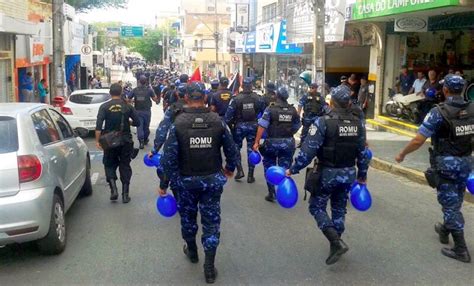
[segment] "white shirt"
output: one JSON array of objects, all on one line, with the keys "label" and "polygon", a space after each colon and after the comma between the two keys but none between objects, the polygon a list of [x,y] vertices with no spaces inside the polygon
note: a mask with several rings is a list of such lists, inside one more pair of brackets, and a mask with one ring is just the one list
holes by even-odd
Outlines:
[{"label": "white shirt", "polygon": [[421,79],[416,79],[414,82],[412,87],[414,88],[414,92],[417,93],[418,93],[422,92],[424,84],[425,84],[426,80],[426,78],[422,78],[424,79],[419,80]]}]

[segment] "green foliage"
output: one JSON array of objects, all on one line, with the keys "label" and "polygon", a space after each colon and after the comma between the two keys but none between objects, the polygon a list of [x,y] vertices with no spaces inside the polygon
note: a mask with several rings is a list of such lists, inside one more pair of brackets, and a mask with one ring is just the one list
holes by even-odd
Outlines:
[{"label": "green foliage", "polygon": [[[151,30],[149,29],[146,36],[142,38],[132,38],[125,42],[126,46],[130,48],[131,50],[140,54],[148,61],[162,62],[162,53],[163,49],[162,44],[163,42],[164,28],[160,28]],[[168,41],[176,37],[176,31],[173,29],[169,29],[167,35]]]},{"label": "green foliage", "polygon": [[112,8],[125,8],[127,3],[128,3],[128,0],[65,0],[65,2],[74,7],[77,11],[82,12],[93,9],[97,9],[109,7]]}]

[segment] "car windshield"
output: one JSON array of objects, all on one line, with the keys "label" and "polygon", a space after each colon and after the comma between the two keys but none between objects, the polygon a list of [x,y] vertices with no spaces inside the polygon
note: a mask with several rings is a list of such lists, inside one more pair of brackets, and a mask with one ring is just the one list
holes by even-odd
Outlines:
[{"label": "car windshield", "polygon": [[3,154],[18,151],[18,141],[17,126],[16,119],[11,117],[0,116],[0,134],[3,134],[0,137],[0,154]]},{"label": "car windshield", "polygon": [[77,104],[93,104],[102,103],[110,99],[111,98],[110,94],[106,93],[86,93],[82,94],[74,94],[70,96],[69,101],[70,101]]}]

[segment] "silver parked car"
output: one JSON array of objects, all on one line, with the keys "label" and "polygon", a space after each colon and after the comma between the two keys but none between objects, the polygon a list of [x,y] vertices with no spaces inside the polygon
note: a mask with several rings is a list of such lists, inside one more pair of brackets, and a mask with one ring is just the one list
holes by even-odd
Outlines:
[{"label": "silver parked car", "polygon": [[10,244],[37,240],[41,252],[45,254],[59,254],[65,249],[67,236],[65,214],[80,193],[86,196],[92,195],[92,186],[90,176],[90,160],[87,146],[81,138],[76,134],[62,115],[51,107],[43,104],[13,103],[0,103],[0,246]]}]

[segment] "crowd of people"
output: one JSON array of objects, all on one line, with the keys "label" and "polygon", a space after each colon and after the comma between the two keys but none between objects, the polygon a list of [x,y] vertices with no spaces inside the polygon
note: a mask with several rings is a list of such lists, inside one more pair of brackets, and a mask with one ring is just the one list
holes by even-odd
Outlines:
[{"label": "crowd of people", "polygon": [[[239,181],[247,175],[247,183],[252,184],[258,179],[254,176],[255,163],[249,159],[247,174],[243,169],[240,149],[246,140],[247,158],[253,152],[259,152],[263,157],[264,170],[277,165],[284,168],[288,177],[297,174],[315,159],[304,188],[311,193],[309,211],[330,243],[330,251],[326,263],[334,265],[349,248],[342,239],[347,209],[347,193],[354,181],[365,185],[370,157],[367,146],[364,111],[367,99],[365,78],[358,85],[354,77],[342,77],[340,85],[332,90],[329,105],[323,98],[316,83],[312,83],[297,108],[288,103],[288,91],[269,82],[262,97],[255,93],[252,78],[244,78],[240,92],[234,93],[228,89],[229,79],[223,77],[211,81],[211,89],[207,90],[203,82],[189,82],[189,77],[164,71],[153,74],[138,74],[139,86],[124,98],[121,84],[113,84],[110,89],[113,100],[103,105],[100,110],[96,130],[97,147],[105,150],[104,161],[106,177],[110,187],[112,202],[118,199],[115,170],[119,167],[122,184],[122,199],[124,203],[130,202],[131,159],[137,155],[138,149],[134,148],[128,118],[138,129],[139,148],[144,149],[150,140],[150,113],[153,103],[163,103],[165,114],[157,129],[150,157],[161,154],[161,163],[157,171],[160,195],[165,196],[169,187],[176,198],[181,219],[181,233],[185,243],[183,251],[191,263],[199,262],[196,239],[198,227],[196,214],[201,213],[203,232],[201,239],[205,254],[204,275],[207,283],[213,283],[217,276],[215,258],[220,239],[220,201],[225,183],[236,171],[235,180]],[[446,244],[451,233],[455,247],[441,250],[444,255],[463,262],[471,262],[464,238],[464,221],[461,211],[467,176],[470,172],[470,161],[472,132],[459,133],[457,127],[468,125],[474,129],[474,106],[460,96],[465,83],[461,76],[448,75],[440,85],[447,99],[444,104],[432,109],[417,136],[396,158],[399,163],[410,153],[419,148],[429,137],[433,138],[434,147],[432,171],[434,180],[431,185],[438,190],[438,199],[443,208],[444,222],[435,225],[441,243]],[[113,140],[106,137],[119,129],[124,141],[117,147],[111,147]],[[264,199],[269,202],[275,202],[275,186],[268,184],[268,192]],[[296,146],[294,135],[303,126],[300,146]],[[331,203],[331,216],[326,210],[329,199]],[[294,158],[297,147],[302,148]]]}]

